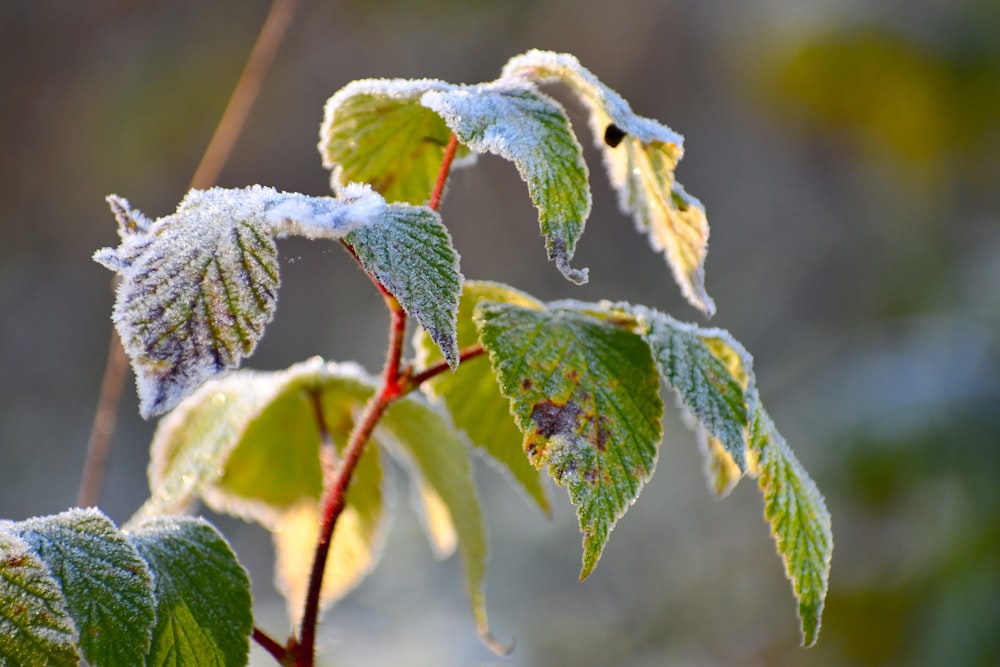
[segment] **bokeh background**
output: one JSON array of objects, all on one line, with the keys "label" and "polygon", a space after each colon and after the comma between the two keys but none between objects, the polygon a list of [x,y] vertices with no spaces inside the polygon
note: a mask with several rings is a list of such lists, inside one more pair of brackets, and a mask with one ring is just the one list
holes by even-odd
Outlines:
[{"label": "bokeh background", "polygon": [[[402,476],[398,516],[380,569],[326,617],[321,636],[326,665],[746,665],[1000,665],[1000,121],[1000,4],[991,0],[778,2],[530,0],[303,1],[220,185],[262,184],[314,194],[329,192],[315,147],[323,100],[351,79],[371,76],[434,77],[469,83],[493,79],[507,58],[532,47],[572,52],[643,114],[662,120],[687,137],[678,179],[706,204],[712,229],[707,284],[719,307],[712,324],[727,328],[753,352],[763,397],[778,426],[827,496],[837,544],[823,631],[815,649],[800,650],[793,603],[750,480],[721,502],[707,493],[694,438],[670,409],[657,474],[619,526],[594,576],[578,584],[579,535],[564,491],[553,488],[555,519],[545,521],[488,466],[478,466],[493,552],[487,590],[494,632],[517,645],[511,657],[494,657],[476,640],[457,561],[434,562],[410,508]],[[183,194],[268,9],[266,0],[148,2],[3,0],[0,20],[0,516],[12,519],[62,511],[74,503],[110,332],[111,278],[89,255],[117,238],[103,196],[115,191],[155,218],[172,211]],[[443,210],[469,277],[501,280],[545,298],[628,299],[698,322],[701,315],[681,300],[663,261],[621,216],[586,136],[596,203],[575,264],[591,268],[591,284],[574,288],[546,261],[531,203],[512,166],[492,157],[454,175]],[[249,366],[272,370],[316,354],[380,368],[386,315],[371,286],[334,244],[285,241],[280,309]],[[139,420],[131,386],[124,395],[101,507],[122,522],[146,497],[145,464],[153,424]],[[272,589],[269,538],[256,526],[218,519],[254,576],[258,623],[279,637],[286,633],[283,605]],[[568,103],[575,126],[586,133],[583,111]],[[255,647],[254,664],[271,664]]]}]

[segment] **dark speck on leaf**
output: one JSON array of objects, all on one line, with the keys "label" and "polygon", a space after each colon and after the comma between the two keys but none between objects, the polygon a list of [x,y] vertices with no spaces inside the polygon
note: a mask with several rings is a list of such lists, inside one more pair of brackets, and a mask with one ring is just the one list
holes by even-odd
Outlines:
[{"label": "dark speck on leaf", "polygon": [[571,401],[563,405],[559,405],[549,400],[543,400],[534,405],[530,419],[536,426],[538,434],[548,439],[557,434],[574,434],[578,425],[578,419],[581,411],[578,405]]},{"label": "dark speck on leaf", "polygon": [[616,125],[612,123],[607,126],[604,135],[604,142],[610,147],[614,148],[618,146],[625,137],[628,134]]}]

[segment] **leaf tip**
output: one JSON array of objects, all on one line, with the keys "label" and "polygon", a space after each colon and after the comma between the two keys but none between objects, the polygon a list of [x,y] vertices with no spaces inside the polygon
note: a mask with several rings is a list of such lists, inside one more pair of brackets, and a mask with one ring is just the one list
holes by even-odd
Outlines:
[{"label": "leaf tip", "polygon": [[589,268],[576,269],[570,266],[569,262],[573,255],[573,251],[567,247],[566,243],[561,239],[552,239],[549,244],[548,251],[549,259],[555,261],[558,270],[562,273],[565,278],[578,285],[586,284],[589,280]]}]

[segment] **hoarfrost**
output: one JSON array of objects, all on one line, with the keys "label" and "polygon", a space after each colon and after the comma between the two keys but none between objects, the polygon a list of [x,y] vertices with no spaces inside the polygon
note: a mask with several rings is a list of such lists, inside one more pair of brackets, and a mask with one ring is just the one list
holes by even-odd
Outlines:
[{"label": "hoarfrost", "polygon": [[292,234],[315,238],[338,239],[382,216],[386,202],[367,185],[349,184],[335,197],[310,197],[259,186],[237,189],[191,190],[174,213],[151,222],[124,199],[113,195],[107,199],[119,224],[120,247],[100,249],[93,258],[121,276],[112,317],[136,373],[141,415],[146,417],[167,411],[212,376],[237,367],[253,350],[275,310],[279,275],[275,236]]}]

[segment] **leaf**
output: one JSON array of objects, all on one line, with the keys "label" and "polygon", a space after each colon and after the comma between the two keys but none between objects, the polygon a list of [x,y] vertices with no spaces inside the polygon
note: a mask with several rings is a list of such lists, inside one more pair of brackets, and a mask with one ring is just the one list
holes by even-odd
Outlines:
[{"label": "leaf", "polygon": [[680,402],[696,421],[722,448],[742,474],[747,468],[747,445],[749,417],[759,400],[752,370],[752,357],[727,331],[719,329],[704,329],[675,320],[667,315],[648,308],[618,305],[639,318],[643,335],[650,347],[664,381],[675,391]]},{"label": "leaf", "polygon": [[[435,185],[451,132],[439,115],[420,105],[420,98],[426,91],[453,88],[451,84],[430,80],[364,80],[349,83],[327,101],[320,136],[319,148],[325,168],[332,169],[331,180],[335,186],[342,186],[352,181],[368,183],[388,200],[420,204],[428,201]],[[473,162],[476,156],[460,145],[453,167]]]},{"label": "leaf", "polygon": [[547,253],[567,279],[579,284],[587,281],[587,269],[572,269],[569,264],[590,212],[591,202],[587,166],[569,120],[561,106],[529,85],[501,81],[472,87],[432,90],[423,95],[421,103],[439,113],[461,142],[477,152],[488,152],[512,161],[528,187],[532,199],[539,212],[539,223],[546,240]]},{"label": "leaf", "polygon": [[654,250],[664,253],[685,298],[710,317],[716,309],[704,286],[704,269],[709,231],[703,206],[674,180],[674,170],[683,153],[683,137],[656,121],[636,115],[625,100],[585,68],[572,55],[533,50],[511,59],[503,69],[500,82],[529,81],[539,83],[558,81],[568,86],[589,110],[595,145],[601,150],[612,186],[618,191],[620,207],[624,213],[633,215],[638,228],[647,233]]},{"label": "leaf", "polygon": [[760,407],[756,412],[751,434],[750,449],[759,461],[759,485],[765,502],[764,513],[792,586],[798,605],[803,647],[813,646],[818,638],[823,608],[828,588],[833,545],[831,518],[823,498],[815,484],[796,459],[764,410]]},{"label": "leaf", "polygon": [[249,578],[222,536],[204,520],[188,517],[155,518],[140,525],[127,536],[149,565],[155,579],[156,623],[146,665],[157,667],[164,665],[208,665],[226,667],[248,664],[249,638],[253,627]]},{"label": "leaf", "polygon": [[647,343],[627,328],[569,307],[532,308],[509,304],[480,303],[475,318],[504,395],[508,397],[524,438],[524,448],[536,468],[547,464],[549,473],[558,484],[566,486],[577,513],[585,544],[581,580],[593,572],[612,529],[653,473],[662,432],[663,403],[659,395],[659,376]]},{"label": "leaf", "polygon": [[[273,533],[277,551],[276,575],[279,589],[285,594],[293,620],[298,617],[314,551],[318,522],[308,525],[310,517],[318,517],[323,475],[318,413],[338,449],[345,445],[355,417],[375,389],[358,367],[313,359],[275,373],[240,371],[203,386],[161,421],[152,446],[150,473],[151,498],[137,519],[180,510],[200,495],[213,510],[261,523]],[[371,445],[362,456],[346,499],[347,505],[334,534],[321,600],[325,607],[343,596],[365,577],[376,565],[385,538],[381,472],[377,447]]]},{"label": "leaf", "polygon": [[17,524],[2,522],[0,526],[0,665],[42,667],[76,666],[79,660],[75,644],[78,638],[76,629],[67,612],[65,599],[57,583],[29,543],[19,537],[10,529]]},{"label": "leaf", "polygon": [[112,317],[137,377],[141,414],[146,417],[167,411],[211,377],[233,368],[253,350],[274,313],[279,280],[275,234],[297,234],[312,238],[339,238],[384,212],[384,200],[365,186],[346,187],[340,198],[314,197],[279,192],[258,186],[234,190],[218,188],[190,191],[173,214],[151,222],[139,212],[131,210],[127,201],[112,195],[108,200],[119,223],[120,247],[98,250],[94,259],[121,276]]},{"label": "leaf", "polygon": [[186,511],[208,485],[218,480],[231,454],[248,423],[274,398],[279,389],[275,374],[240,371],[223,378],[207,382],[159,422],[151,444],[150,462],[148,472],[151,496],[130,522],[165,514],[174,514]]},{"label": "leaf", "polygon": [[[375,433],[381,442],[392,446],[389,451],[400,454],[418,480],[418,485],[426,485],[440,500],[440,505],[431,509],[446,508],[455,532],[456,542],[466,570],[466,580],[477,630],[485,643],[500,654],[509,651],[490,636],[483,588],[487,551],[486,536],[466,445],[454,428],[440,413],[410,394],[390,405]],[[440,525],[431,535],[441,537]],[[442,542],[435,542],[436,551],[441,552]]]},{"label": "leaf", "polygon": [[[486,357],[463,361],[461,372],[440,374],[420,386],[426,395],[443,402],[457,427],[465,432],[475,446],[489,455],[547,516],[552,512],[539,472],[529,462],[522,449],[522,436],[510,411],[510,401],[500,393],[496,375]],[[502,302],[539,308],[543,305],[526,294],[496,283],[465,281],[459,308],[457,335],[459,349],[479,344],[479,335],[472,317],[475,305],[483,300]],[[426,332],[419,332],[414,338],[418,366],[428,368],[442,358]]]},{"label": "leaf", "polygon": [[347,236],[365,270],[376,278],[400,303],[408,315],[412,316],[429,334],[453,369],[459,364],[456,337],[456,318],[462,286],[458,255],[452,244],[451,238],[437,213],[429,209],[397,204],[390,206],[370,225],[356,230]]},{"label": "leaf", "polygon": [[59,584],[69,612],[80,630],[79,643],[87,662],[98,667],[141,664],[150,644],[156,604],[150,571],[135,549],[120,533],[115,525],[96,509],[75,509],[55,516],[33,519],[16,525],[21,535],[35,550]]}]

